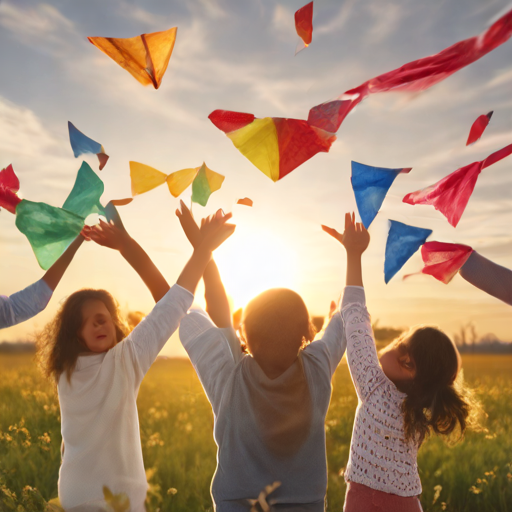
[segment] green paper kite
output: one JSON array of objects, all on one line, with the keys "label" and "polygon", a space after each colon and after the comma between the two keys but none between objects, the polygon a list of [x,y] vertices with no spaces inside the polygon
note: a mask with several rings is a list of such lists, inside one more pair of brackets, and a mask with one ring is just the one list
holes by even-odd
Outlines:
[{"label": "green paper kite", "polygon": [[220,188],[225,176],[221,176],[210,169],[203,163],[196,176],[192,184],[192,195],[191,200],[205,207],[209,198],[212,193]]},{"label": "green paper kite", "polygon": [[104,183],[84,161],[78,172],[74,186],[62,208],[55,207],[44,203],[21,200],[16,209],[16,226],[29,240],[39,265],[45,270],[51,267],[79,234],[83,227],[86,217],[94,212],[105,216],[105,208],[100,204],[99,200],[104,190]]}]

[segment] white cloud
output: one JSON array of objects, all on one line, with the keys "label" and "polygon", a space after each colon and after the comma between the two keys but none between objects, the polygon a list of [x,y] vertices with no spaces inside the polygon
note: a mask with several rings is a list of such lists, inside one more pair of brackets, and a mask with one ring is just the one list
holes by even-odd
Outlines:
[{"label": "white cloud", "polygon": [[512,82],[512,68],[504,70],[500,70],[494,77],[494,78],[485,84],[485,89],[489,89],[500,86],[507,83]]},{"label": "white cloud", "polygon": [[388,2],[372,2],[368,4],[368,10],[374,19],[374,24],[370,28],[367,34],[367,42],[373,44],[378,43],[383,41],[396,31],[405,14],[401,6],[391,4]]},{"label": "white cloud", "polygon": [[295,30],[294,16],[294,12],[281,4],[277,4],[272,15],[272,26],[276,34],[280,40],[289,41],[293,40],[293,34],[298,37]]},{"label": "white cloud", "polygon": [[332,17],[328,22],[321,25],[317,28],[314,24],[314,35],[326,34],[330,34],[334,32],[338,32],[343,29],[343,27],[349,18],[352,13],[356,0],[345,0],[343,4],[340,8],[337,15]]},{"label": "white cloud", "polygon": [[0,118],[2,121],[0,124],[0,154],[5,155],[9,155],[12,159],[19,156],[28,157],[35,157],[39,155],[51,153],[55,154],[60,152],[58,139],[51,134],[44,126],[41,120],[29,109],[16,105],[0,96]]},{"label": "white cloud", "polygon": [[51,47],[55,49],[64,45],[66,36],[72,33],[74,29],[73,22],[60,13],[59,9],[47,4],[40,4],[32,8],[23,8],[18,6],[13,3],[3,1],[0,5],[0,26],[10,31],[14,37],[24,44],[31,46],[35,44],[42,45],[47,49]]}]

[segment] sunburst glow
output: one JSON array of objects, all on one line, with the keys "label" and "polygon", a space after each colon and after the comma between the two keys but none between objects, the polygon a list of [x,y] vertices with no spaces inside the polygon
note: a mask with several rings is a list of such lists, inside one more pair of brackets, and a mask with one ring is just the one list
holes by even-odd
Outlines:
[{"label": "sunburst glow", "polygon": [[253,297],[265,290],[277,287],[296,288],[297,254],[278,233],[273,232],[271,228],[264,228],[256,226],[245,226],[238,224],[237,229],[237,237],[215,252],[215,256],[227,292],[233,300],[234,309],[245,306]]}]

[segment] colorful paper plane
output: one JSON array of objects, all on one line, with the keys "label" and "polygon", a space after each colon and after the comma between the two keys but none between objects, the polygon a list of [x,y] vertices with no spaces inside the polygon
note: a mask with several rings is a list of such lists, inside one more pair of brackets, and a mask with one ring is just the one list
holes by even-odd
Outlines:
[{"label": "colorful paper plane", "polygon": [[277,118],[256,118],[251,114],[220,110],[215,110],[208,116],[212,123],[229,137],[237,149],[261,171],[275,182],[282,178],[319,152],[328,152],[332,144],[336,139],[335,135],[310,125],[304,120]]},{"label": "colorful paper plane", "polygon": [[357,104],[371,94],[392,91],[404,91],[417,92],[422,91],[440,82],[459,70],[476,61],[508,40],[512,34],[512,9],[479,35],[459,42],[435,55],[423,58],[406,64],[399,68],[371,79],[357,87],[347,91],[334,100],[315,106],[310,110],[308,120],[309,124],[325,130],[332,133],[336,133],[345,118]]},{"label": "colorful paper plane", "polygon": [[105,152],[103,146],[87,136],[77,129],[72,123],[68,121],[68,127],[71,146],[75,157],[76,158],[81,155],[86,154],[96,154],[100,163],[99,169],[102,170],[110,157]]},{"label": "colorful paper plane", "polygon": [[31,245],[40,266],[46,270],[50,268],[82,230],[86,217],[92,213],[105,214],[105,210],[99,201],[104,189],[103,183],[86,162],[83,162],[78,174],[74,185],[62,208],[55,207],[45,203],[22,200],[16,208],[16,225],[21,232],[25,234]]},{"label": "colorful paper plane", "polygon": [[192,201],[205,206],[211,194],[220,189],[224,180],[224,176],[213,171],[207,167],[205,163],[200,167],[183,169],[167,175],[147,165],[141,163],[130,161],[130,173],[132,185],[132,195],[142,194],[167,182],[170,193],[177,198],[188,186],[192,184]]},{"label": "colorful paper plane", "polygon": [[416,251],[424,244],[426,240],[431,234],[433,230],[411,226],[394,220],[390,220],[390,227],[386,244],[384,269],[385,281],[386,285],[390,280],[403,266]]},{"label": "colorful paper plane", "polygon": [[125,69],[141,83],[145,85],[153,84],[155,89],[159,88],[164,74],[167,68],[175,43],[177,26],[166,31],[150,33],[130,38],[87,37],[89,41]]},{"label": "colorful paper plane", "polygon": [[19,180],[17,177],[11,164],[0,171],[0,208],[2,207],[11,213],[15,213],[17,205],[20,203],[21,199],[17,196],[20,186]]},{"label": "colorful paper plane", "polygon": [[237,204],[243,205],[251,207],[253,206],[253,202],[250,198],[246,197],[244,198],[238,199],[236,203]]},{"label": "colorful paper plane", "polygon": [[312,39],[313,26],[312,22],[313,14],[313,2],[310,2],[295,12],[295,25],[296,31],[301,40],[302,44],[297,49],[296,53],[301,50],[307,47],[311,43]]},{"label": "colorful paper plane", "polygon": [[429,187],[408,194],[403,198],[403,202],[413,205],[418,204],[432,205],[445,216],[453,227],[456,227],[465,209],[476,184],[480,172],[485,168],[512,154],[512,144],[511,144],[492,154],[482,161],[472,163],[455,171]]},{"label": "colorful paper plane", "polygon": [[493,114],[493,111],[492,111],[484,115],[479,116],[474,122],[471,128],[466,144],[466,146],[472,144],[478,140],[482,135],[484,131],[488,125]]},{"label": "colorful paper plane", "polygon": [[[446,284],[450,282],[467,260],[473,251],[471,247],[461,244],[455,244],[432,241],[426,243],[422,246],[421,253],[425,266],[419,273],[431,275],[438,280]],[[404,279],[410,276],[415,274],[404,275]]]},{"label": "colorful paper plane", "polygon": [[362,220],[364,226],[368,229],[378,212],[390,187],[398,175],[402,173],[409,173],[412,168],[401,168],[393,169],[374,167],[352,161],[352,173],[351,180],[359,214]]}]

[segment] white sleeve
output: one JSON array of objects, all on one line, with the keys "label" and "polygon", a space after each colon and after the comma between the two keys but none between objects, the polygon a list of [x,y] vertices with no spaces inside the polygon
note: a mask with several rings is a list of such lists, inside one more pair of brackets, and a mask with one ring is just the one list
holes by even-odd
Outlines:
[{"label": "white sleeve", "polygon": [[215,413],[217,413],[222,395],[223,386],[229,374],[242,356],[240,343],[233,328],[217,328],[206,313],[202,309],[198,308],[189,312],[182,320],[179,331],[181,343],[187,352]]},{"label": "white sleeve", "polygon": [[365,401],[375,389],[378,386],[383,382],[384,373],[379,363],[377,351],[372,329],[370,317],[364,302],[364,290],[362,293],[363,301],[349,302],[345,303],[341,312],[345,328],[347,343],[347,358],[350,372],[357,394],[362,401]]},{"label": "white sleeve", "polygon": [[[318,360],[322,367],[326,369],[328,378],[331,378],[340,362],[346,349],[347,343],[343,321],[338,307],[325,330],[321,339],[313,341],[304,351],[313,356]],[[362,287],[348,286],[345,290],[343,298],[342,305],[348,304],[349,302],[360,301],[365,304],[364,290]]]},{"label": "white sleeve", "polygon": [[123,343],[132,345],[134,353],[142,373],[141,378],[145,375],[163,347],[172,334],[176,331],[182,318],[185,316],[188,309],[192,304],[194,296],[187,290],[176,284],[175,284],[155,306],[148,316],[143,319],[127,337]]},{"label": "white sleeve", "polygon": [[9,327],[15,325],[31,318],[40,312],[45,309],[52,296],[53,292],[45,281],[42,279],[24,289],[9,296],[0,296],[0,329]]}]

